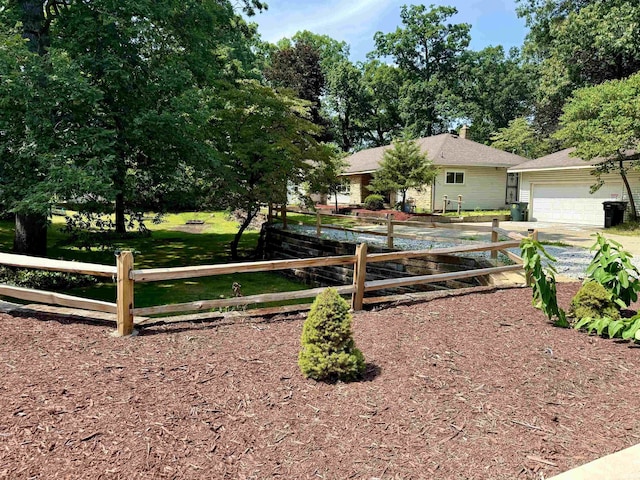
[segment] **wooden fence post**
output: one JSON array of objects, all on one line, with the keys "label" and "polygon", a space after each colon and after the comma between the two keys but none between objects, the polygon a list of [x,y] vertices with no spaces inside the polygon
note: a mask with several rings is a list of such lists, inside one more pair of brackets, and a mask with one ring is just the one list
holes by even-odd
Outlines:
[{"label": "wooden fence post", "polygon": [[287,228],[287,224],[286,207],[287,209],[286,204],[283,204],[281,207],[281,214],[283,226],[283,230],[286,230]]},{"label": "wooden fence post", "polygon": [[387,214],[387,247],[391,249],[394,248],[393,227],[393,214]]},{"label": "wooden fence post", "polygon": [[445,214],[446,212],[447,204],[448,200],[448,196],[446,195],[444,195],[443,198],[443,202],[442,213]]},{"label": "wooden fence post", "polygon": [[460,215],[461,211],[462,197],[462,195],[458,195],[458,200],[457,215]]},{"label": "wooden fence post", "polygon": [[[499,238],[499,234],[494,230],[499,227],[499,221],[496,217],[492,221],[492,225],[491,242],[494,243],[498,242]],[[498,251],[496,250],[492,250],[491,253],[491,259],[496,261],[497,262],[498,255]]]},{"label": "wooden fence post", "polygon": [[354,264],[353,283],[355,290],[352,295],[352,308],[354,311],[358,311],[362,310],[366,275],[367,251],[367,243],[361,243],[356,248],[356,263]]},{"label": "wooden fence post", "polygon": [[268,210],[267,220],[270,225],[273,221],[273,205],[270,201],[268,205]]},{"label": "wooden fence post", "polygon": [[317,211],[316,214],[316,236],[319,237],[321,236],[321,224],[322,226],[321,220],[321,216],[320,211]]},{"label": "wooden fence post", "polygon": [[127,336],[133,334],[133,316],[132,312],[134,297],[134,281],[130,279],[130,273],[133,269],[134,259],[133,255],[131,251],[122,251],[117,256],[117,298],[116,302],[117,306],[117,336]]}]

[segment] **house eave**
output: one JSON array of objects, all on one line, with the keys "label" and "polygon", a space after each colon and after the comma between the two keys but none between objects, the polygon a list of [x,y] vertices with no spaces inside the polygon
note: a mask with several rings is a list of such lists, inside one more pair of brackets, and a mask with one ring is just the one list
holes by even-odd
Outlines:
[{"label": "house eave", "polygon": [[576,170],[593,169],[596,165],[586,165],[584,166],[578,166],[556,167],[542,167],[538,168],[526,169],[510,168],[508,173],[523,173],[532,172],[551,171],[572,170]]}]

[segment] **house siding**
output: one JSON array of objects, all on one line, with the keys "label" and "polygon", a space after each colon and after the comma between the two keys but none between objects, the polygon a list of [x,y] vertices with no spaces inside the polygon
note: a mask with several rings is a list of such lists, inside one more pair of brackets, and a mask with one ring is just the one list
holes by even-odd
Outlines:
[{"label": "house siding", "polygon": [[[590,174],[590,169],[566,169],[566,170],[523,172],[520,173],[519,195],[519,201],[528,203],[531,210],[531,199],[532,185],[539,184],[581,184],[592,185],[596,183],[596,178]],[[607,188],[618,195],[617,200],[628,201],[628,196],[621,178],[619,174],[612,173],[601,176]],[[631,186],[636,207],[640,207],[640,173],[636,172],[628,172],[627,177]]]},{"label": "house siding", "polygon": [[[434,203],[433,207],[435,211],[442,211],[443,198],[446,194],[449,200],[457,200],[458,195],[462,195],[462,210],[487,209],[503,209],[507,207],[506,200],[507,172],[506,168],[500,167],[439,166],[440,170],[435,183]],[[445,176],[447,171],[464,172],[464,185],[451,185],[445,184]],[[447,210],[457,210],[457,202],[449,202]]]},{"label": "house siding", "polygon": [[420,209],[425,211],[432,212],[432,187],[428,186],[420,191],[413,189],[409,189],[407,192],[407,199],[414,202],[416,209]]}]

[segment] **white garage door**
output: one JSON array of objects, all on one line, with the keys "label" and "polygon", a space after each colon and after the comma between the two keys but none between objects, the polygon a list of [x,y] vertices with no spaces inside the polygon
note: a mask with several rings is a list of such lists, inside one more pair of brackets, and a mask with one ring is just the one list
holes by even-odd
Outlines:
[{"label": "white garage door", "polygon": [[595,194],[590,194],[590,184],[533,184],[532,189],[533,204],[530,219],[539,221],[558,222],[576,224],[603,226],[604,220],[603,201],[610,200],[622,200],[622,184],[604,184]]}]

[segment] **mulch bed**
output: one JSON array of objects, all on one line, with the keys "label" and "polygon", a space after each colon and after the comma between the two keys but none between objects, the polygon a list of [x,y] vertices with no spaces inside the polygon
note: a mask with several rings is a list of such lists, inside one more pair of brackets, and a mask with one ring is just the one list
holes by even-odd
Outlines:
[{"label": "mulch bed", "polygon": [[[542,479],[640,442],[639,349],[623,343],[552,327],[540,312],[531,307],[529,289],[512,289],[440,299],[357,314],[354,320],[355,340],[368,361],[367,379],[353,384],[324,384],[302,378],[296,364],[303,317],[217,324],[193,323],[148,327],[136,338],[111,338],[111,327],[44,318],[23,318],[1,315],[0,366],[0,479],[53,479],[62,478],[135,479],[159,478],[248,479]],[[559,293],[561,304],[567,305],[578,284],[562,284]]]}]

